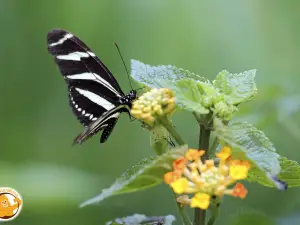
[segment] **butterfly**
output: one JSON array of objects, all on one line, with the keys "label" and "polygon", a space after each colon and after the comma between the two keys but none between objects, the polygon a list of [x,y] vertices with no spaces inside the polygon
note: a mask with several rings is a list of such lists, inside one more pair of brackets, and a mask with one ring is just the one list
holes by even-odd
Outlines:
[{"label": "butterfly", "polygon": [[69,103],[73,112],[77,118],[86,129],[74,139],[74,144],[80,144],[92,136],[101,131],[100,143],[103,143],[107,140],[115,126],[122,112],[130,114],[130,110],[132,106],[132,102],[137,98],[137,94],[136,90],[132,90],[126,95],[124,94],[115,78],[109,70],[91,50],[88,46],[77,37],[68,31],[60,29],[55,29],[47,33],[47,37],[48,51],[54,58],[67,84],[68,88]]}]

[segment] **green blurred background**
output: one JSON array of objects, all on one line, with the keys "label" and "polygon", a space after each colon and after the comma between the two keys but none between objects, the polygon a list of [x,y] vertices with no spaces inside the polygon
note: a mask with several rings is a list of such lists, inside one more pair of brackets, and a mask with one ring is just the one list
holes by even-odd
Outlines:
[{"label": "green blurred background", "polygon": [[[30,0],[1,0],[0,5],[0,20],[2,32],[0,36],[1,100],[1,137],[0,186],[9,186],[18,190],[24,198],[24,207],[19,217],[10,223],[15,224],[47,225],[60,224],[68,225],[93,224],[98,225],[114,218],[136,213],[151,215],[175,214],[176,210],[168,187],[163,185],[141,192],[108,199],[99,204],[79,209],[78,205],[83,201],[99,193],[102,188],[106,188],[126,169],[137,163],[144,157],[154,154],[149,146],[149,134],[142,130],[138,122],[130,122],[127,116],[123,115],[107,143],[99,145],[99,134],[81,146],[70,147],[73,139],[83,129],[72,114],[68,104],[66,86],[51,56],[47,53],[46,36],[48,31],[54,28],[64,28],[74,33],[84,40],[112,71],[126,93],[130,90],[127,77],[119,56],[113,43],[117,41],[129,68],[131,59],[136,59],[149,64],[172,64],[212,79],[223,69],[236,73],[251,69],[257,69],[258,96],[253,101],[243,105],[237,118],[247,120],[263,130],[274,143],[279,153],[291,159],[300,161],[299,146],[300,133],[298,124],[300,119],[298,115],[300,94],[298,90],[300,79],[299,63],[300,53],[300,26],[299,1],[256,0],[248,1],[229,0],[197,1],[140,1],[136,0],[110,1],[54,0],[50,1]],[[254,184],[247,184],[250,193],[245,200],[225,198],[226,203],[222,206],[217,225],[238,224],[279,224],[300,224],[300,195],[299,188],[290,189],[284,192]],[[174,122],[181,134],[191,147],[197,147],[198,128],[190,114],[178,112],[174,117]]]}]

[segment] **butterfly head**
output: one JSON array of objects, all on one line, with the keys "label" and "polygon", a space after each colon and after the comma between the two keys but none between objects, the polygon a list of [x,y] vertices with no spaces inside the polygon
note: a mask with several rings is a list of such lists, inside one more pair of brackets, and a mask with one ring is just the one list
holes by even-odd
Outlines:
[{"label": "butterfly head", "polygon": [[120,98],[119,101],[120,104],[124,104],[129,106],[131,109],[132,103],[137,97],[137,93],[136,90],[131,90],[128,94]]},{"label": "butterfly head", "polygon": [[128,95],[128,96],[131,101],[136,99],[137,97],[137,91],[135,90],[131,90]]}]

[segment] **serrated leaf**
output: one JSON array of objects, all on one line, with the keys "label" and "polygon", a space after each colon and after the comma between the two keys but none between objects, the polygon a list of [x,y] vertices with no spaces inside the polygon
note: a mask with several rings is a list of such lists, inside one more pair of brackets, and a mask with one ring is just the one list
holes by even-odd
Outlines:
[{"label": "serrated leaf", "polygon": [[139,224],[148,225],[154,225],[159,224],[166,225],[170,225],[175,221],[175,217],[173,215],[161,216],[151,216],[151,217],[143,215],[144,214],[135,214],[133,215],[121,218],[118,218],[113,221],[110,221],[105,224],[108,225],[116,225],[120,224],[125,225],[141,225]]},{"label": "serrated leaf", "polygon": [[143,63],[137,60],[132,59],[131,62],[131,74],[132,78],[141,83],[149,87],[154,88],[160,88],[164,87],[160,82],[161,80],[176,81],[183,79],[190,78],[196,80],[205,82],[207,80],[206,79],[200,76],[183,69],[175,67],[176,66],[167,65],[163,65],[153,66],[146,64]]},{"label": "serrated leaf", "polygon": [[219,120],[215,120],[215,128],[216,134],[220,140],[228,144],[232,147],[233,151],[233,157],[242,159],[246,159],[251,161],[253,165],[249,173],[248,180],[257,182],[262,184],[266,186],[278,186],[278,182],[276,179],[272,179],[272,177],[276,177],[280,172],[280,167],[279,156],[270,140],[266,137],[264,133],[256,128],[250,124],[246,123],[238,122],[233,123],[228,126],[222,125]]},{"label": "serrated leaf", "polygon": [[246,71],[242,73],[236,74],[232,74],[225,70],[224,70],[218,74],[215,81],[212,83],[216,86],[215,87],[219,88],[221,92],[225,94],[225,99],[228,103],[233,104],[238,104],[246,101],[250,99],[256,94],[257,90],[255,80],[256,70],[252,70]]},{"label": "serrated leaf", "polygon": [[[278,176],[279,179],[285,181],[288,185],[289,189],[291,187],[299,187],[300,185],[300,167],[296,161],[290,160],[284,157],[280,157],[279,160],[281,168],[281,170]],[[266,180],[263,171],[258,171],[257,169],[254,173],[251,169],[248,177],[247,180],[253,182],[257,182],[263,184],[263,185],[272,187],[274,186],[272,182],[270,180]]]},{"label": "serrated leaf", "polygon": [[171,149],[167,152],[162,155],[154,157],[149,157],[143,160],[139,163],[127,171],[119,178],[108,188],[103,190],[99,195],[82,203],[79,207],[84,207],[84,206],[97,203],[109,197],[116,195],[138,191],[146,189],[162,183],[163,179],[163,175],[167,172],[172,170],[172,161],[179,157],[183,155],[187,149],[187,146],[181,146],[183,147]]},{"label": "serrated leaf", "polygon": [[296,161],[290,160],[284,157],[280,157],[279,161],[280,161],[281,170],[279,175],[278,177],[288,183],[289,187],[296,187],[300,186],[300,167],[298,163]]}]

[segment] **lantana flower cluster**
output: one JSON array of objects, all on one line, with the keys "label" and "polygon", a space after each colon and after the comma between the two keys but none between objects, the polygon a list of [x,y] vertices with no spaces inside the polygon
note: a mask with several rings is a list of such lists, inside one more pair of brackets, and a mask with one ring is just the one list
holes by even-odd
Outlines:
[{"label": "lantana flower cluster", "polygon": [[[221,197],[224,195],[230,195],[236,197],[245,198],[247,194],[247,190],[242,183],[235,183],[239,180],[247,179],[248,171],[250,168],[250,164],[248,161],[240,160],[233,160],[231,156],[232,151],[230,147],[226,146],[221,149],[221,151],[215,155],[220,159],[218,167],[216,167],[213,160],[205,160],[203,163],[200,157],[204,155],[205,151],[201,150],[199,151],[195,149],[189,149],[184,156],[177,159],[173,162],[173,171],[169,172],[164,175],[164,179],[167,184],[170,185],[174,192],[181,195],[177,200],[179,202],[185,205],[188,205],[193,208],[198,207],[196,208],[206,209],[209,207],[210,201],[213,196]],[[187,195],[193,194],[192,199]],[[227,187],[235,184],[233,188]]]},{"label": "lantana flower cluster", "polygon": [[135,118],[143,120],[146,123],[151,126],[155,120],[158,116],[166,116],[171,115],[174,111],[176,106],[175,103],[175,98],[173,92],[169,89],[165,88],[161,88],[159,89],[155,88],[150,90],[150,91],[145,93],[141,96],[135,101],[134,101],[132,106],[131,113]]}]

